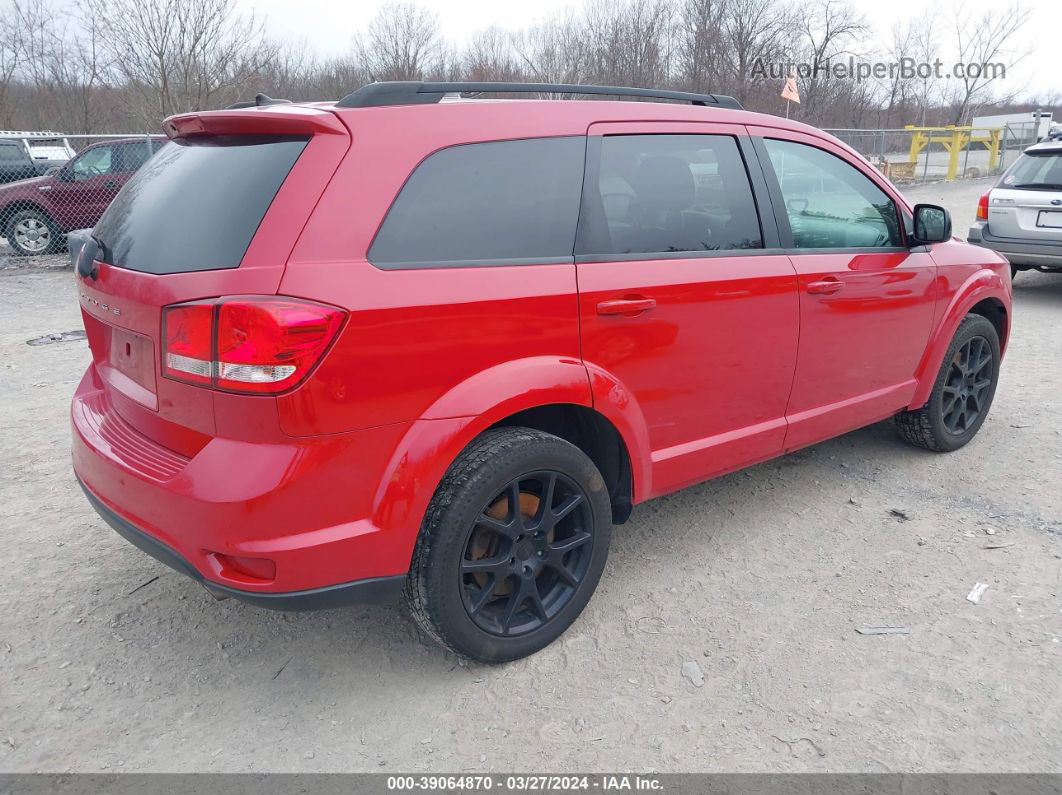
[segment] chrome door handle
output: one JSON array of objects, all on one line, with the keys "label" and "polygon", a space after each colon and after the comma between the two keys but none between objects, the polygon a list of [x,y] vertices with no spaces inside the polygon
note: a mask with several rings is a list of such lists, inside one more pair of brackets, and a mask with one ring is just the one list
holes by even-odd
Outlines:
[{"label": "chrome door handle", "polygon": [[809,283],[806,289],[807,293],[823,295],[833,294],[844,288],[844,282],[836,279],[826,279]]},{"label": "chrome door handle", "polygon": [[633,297],[603,301],[597,304],[597,313],[601,315],[635,315],[655,308],[657,304],[656,299],[643,297]]}]

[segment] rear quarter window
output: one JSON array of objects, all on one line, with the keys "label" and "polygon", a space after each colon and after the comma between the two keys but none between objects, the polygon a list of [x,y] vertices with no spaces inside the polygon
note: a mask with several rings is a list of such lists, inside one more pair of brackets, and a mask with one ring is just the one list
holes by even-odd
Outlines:
[{"label": "rear quarter window", "polygon": [[271,203],[309,139],[254,136],[235,136],[175,140],[166,144],[138,170],[113,201],[96,226],[94,236],[100,241],[109,264],[133,270],[159,274],[237,268]]},{"label": "rear quarter window", "polygon": [[579,208],[586,137],[576,136],[465,144],[441,150],[427,157],[414,171],[397,196],[371,246],[368,259],[378,267],[389,269],[545,262],[572,258]]}]

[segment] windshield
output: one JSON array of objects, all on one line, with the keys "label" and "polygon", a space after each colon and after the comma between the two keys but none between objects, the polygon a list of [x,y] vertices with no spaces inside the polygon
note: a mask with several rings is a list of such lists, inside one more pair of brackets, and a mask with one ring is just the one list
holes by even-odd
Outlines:
[{"label": "windshield", "polygon": [[282,183],[306,145],[308,139],[268,136],[227,136],[170,141],[148,160],[122,189],[98,222],[94,234],[109,264],[128,269],[161,274],[234,268],[238,267],[252,239]]},{"label": "windshield", "polygon": [[1028,152],[1023,154],[1001,180],[999,187],[1034,190],[1062,190],[1062,151],[1047,151],[1043,152]]}]

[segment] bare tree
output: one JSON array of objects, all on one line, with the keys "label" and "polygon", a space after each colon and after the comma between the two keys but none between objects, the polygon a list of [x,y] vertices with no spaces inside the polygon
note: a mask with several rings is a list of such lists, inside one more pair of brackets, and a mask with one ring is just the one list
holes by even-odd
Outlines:
[{"label": "bare tree", "polygon": [[811,74],[802,79],[802,111],[813,118],[819,110],[820,105],[837,99],[836,94],[852,88],[851,81],[834,80],[824,72],[837,57],[854,54],[850,48],[854,41],[864,36],[868,30],[866,23],[850,4],[848,0],[814,0],[802,6],[796,22],[802,41],[801,53],[803,58],[812,68]]},{"label": "bare tree", "polygon": [[589,55],[588,39],[582,19],[569,9],[566,13],[512,35],[512,44],[524,72],[532,82],[581,83],[587,82]]},{"label": "bare tree", "polygon": [[[1030,19],[1030,11],[1018,2],[1008,7],[996,7],[977,17],[959,13],[955,14],[955,39],[958,61],[963,67],[962,74],[952,76],[957,89],[952,95],[953,124],[965,124],[978,104],[990,96],[992,85],[1001,77],[995,67],[1005,58],[1010,58],[1004,68],[1011,68],[1027,56],[1029,51],[1014,52],[1012,46]],[[1005,102],[1012,100],[1014,91],[1008,96],[1001,99]]]},{"label": "bare tree", "polygon": [[676,34],[676,62],[678,77],[683,89],[697,92],[712,92],[721,91],[726,60],[726,51],[723,31],[727,0],[682,0],[678,10],[678,22]]},{"label": "bare tree", "polygon": [[355,38],[355,53],[373,80],[415,80],[438,75],[445,70],[447,49],[440,33],[437,16],[434,12],[411,3],[402,2],[384,5],[368,26],[366,31]]},{"label": "bare tree", "polygon": [[791,28],[790,10],[777,0],[728,0],[723,15],[722,27],[728,53],[730,84],[728,90],[744,103],[748,98],[752,84],[753,72],[757,64],[769,61],[782,53],[782,38]]},{"label": "bare tree", "polygon": [[263,22],[255,16],[236,14],[234,0],[86,0],[86,12],[97,19],[107,34],[103,39],[108,47],[116,70],[136,100],[133,111],[143,124],[154,125],[162,118],[177,112],[211,109],[240,98],[255,87],[276,56],[277,47],[265,38]]},{"label": "bare tree", "polygon": [[666,84],[670,75],[673,11],[671,3],[667,0],[628,0],[619,3],[608,0],[589,0],[584,9],[586,32],[590,42],[589,77],[595,82],[608,85],[657,86]]},{"label": "bare tree", "polygon": [[462,77],[474,81],[517,81],[520,77],[520,68],[511,38],[506,32],[495,26],[486,29],[473,34],[465,50],[462,62]]}]

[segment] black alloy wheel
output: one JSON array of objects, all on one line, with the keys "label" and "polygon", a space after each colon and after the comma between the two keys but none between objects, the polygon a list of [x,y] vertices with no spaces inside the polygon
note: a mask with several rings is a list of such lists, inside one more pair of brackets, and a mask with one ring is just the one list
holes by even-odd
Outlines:
[{"label": "black alloy wheel", "polygon": [[987,408],[987,396],[993,384],[994,368],[994,356],[989,342],[984,336],[975,336],[965,342],[953,355],[947,377],[942,390],[943,394],[942,417],[945,428],[954,435],[962,436],[975,424]]},{"label": "black alloy wheel", "polygon": [[469,532],[460,566],[462,593],[465,607],[475,624],[486,632],[501,636],[519,635],[539,629],[569,602],[588,571],[593,549],[593,518],[587,496],[570,477],[555,471],[537,471],[515,478],[484,506]]}]

